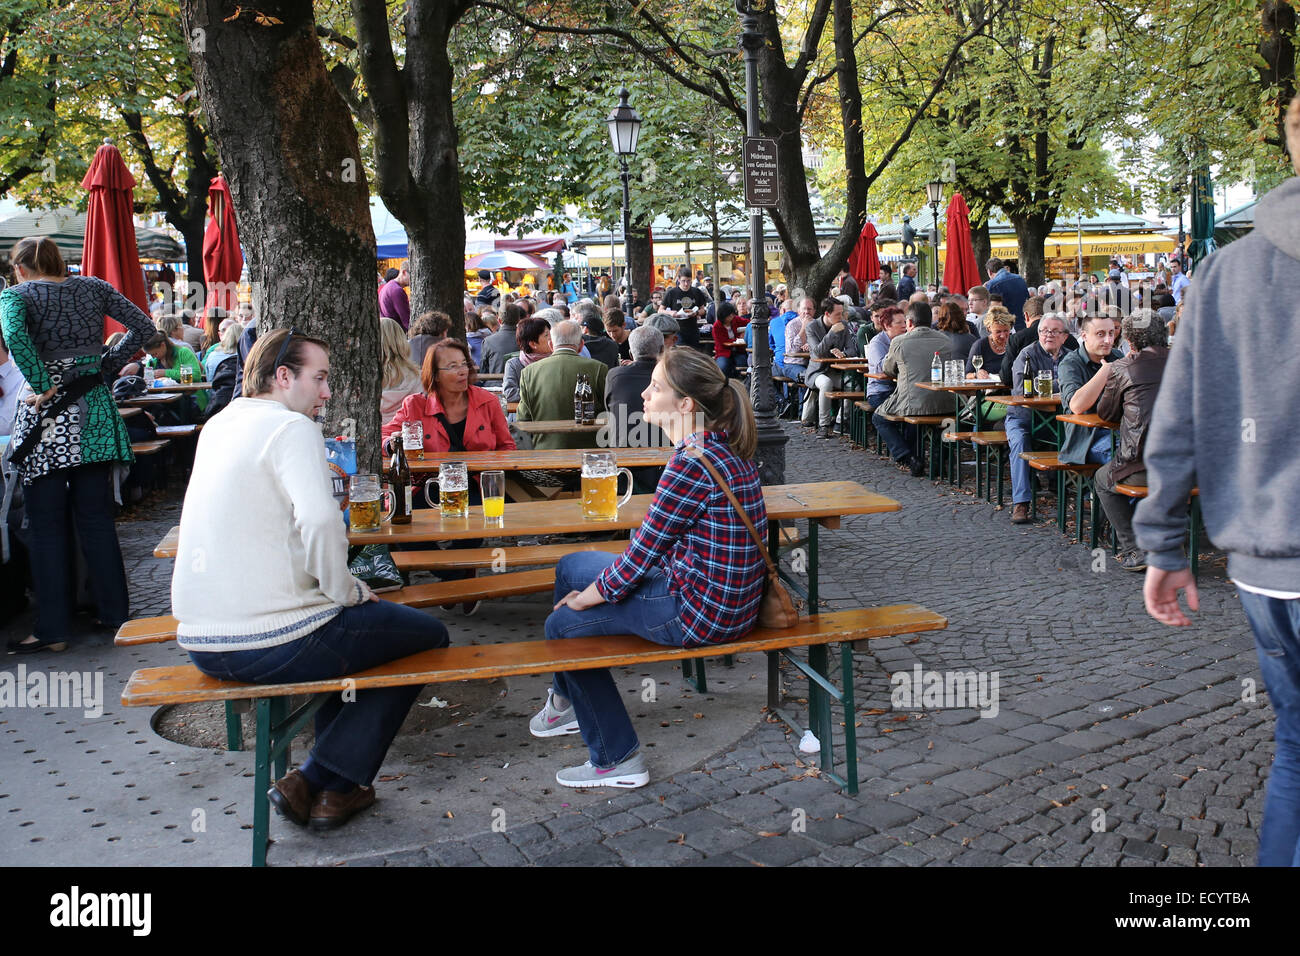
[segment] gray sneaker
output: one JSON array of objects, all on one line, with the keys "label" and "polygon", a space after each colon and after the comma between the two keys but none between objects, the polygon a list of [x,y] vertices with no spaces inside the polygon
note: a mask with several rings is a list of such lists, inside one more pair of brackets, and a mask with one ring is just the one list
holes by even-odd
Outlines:
[{"label": "gray sneaker", "polygon": [[1146,570],[1147,564],[1145,557],[1145,552],[1135,549],[1119,556],[1120,567],[1125,570],[1137,572]]},{"label": "gray sneaker", "polygon": [[646,785],[649,781],[649,774],[639,751],[622,762],[607,770],[596,769],[589,760],[581,766],[562,769],[556,775],[556,780],[560,785],[572,788],[616,787],[630,789]]},{"label": "gray sneaker", "polygon": [[558,710],[553,705],[553,688],[548,688],[547,702],[541,711],[531,719],[529,727],[532,736],[543,738],[579,733],[580,729],[572,703],[564,710]]}]

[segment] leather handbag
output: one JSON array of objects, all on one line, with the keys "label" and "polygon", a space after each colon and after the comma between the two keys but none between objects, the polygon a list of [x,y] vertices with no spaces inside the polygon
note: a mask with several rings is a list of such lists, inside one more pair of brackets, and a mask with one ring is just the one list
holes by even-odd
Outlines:
[{"label": "leather handbag", "polygon": [[754,525],[715,466],[703,455],[693,454],[709,472],[727,497],[750,532],[768,568],[759,609],[757,624],[765,628],[782,629],[793,627],[800,618],[789,593],[780,579],[779,573]]}]

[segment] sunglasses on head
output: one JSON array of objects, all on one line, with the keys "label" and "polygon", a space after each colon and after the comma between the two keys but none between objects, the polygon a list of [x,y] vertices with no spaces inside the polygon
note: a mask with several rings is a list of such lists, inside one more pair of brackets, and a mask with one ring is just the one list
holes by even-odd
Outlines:
[{"label": "sunglasses on head", "polygon": [[295,327],[291,327],[278,352],[273,368],[273,374],[283,363],[290,341],[295,334],[299,334]]}]

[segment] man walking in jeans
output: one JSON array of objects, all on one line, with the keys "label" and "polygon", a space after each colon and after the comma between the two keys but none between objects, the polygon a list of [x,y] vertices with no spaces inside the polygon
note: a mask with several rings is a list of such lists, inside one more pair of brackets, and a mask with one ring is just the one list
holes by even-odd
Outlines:
[{"label": "man walking in jeans", "polygon": [[[1291,178],[1258,201],[1254,231],[1203,261],[1184,297],[1184,310],[1155,405],[1145,453],[1149,494],[1138,506],[1134,523],[1139,546],[1149,553],[1144,597],[1148,613],[1163,623],[1185,627],[1191,623],[1179,605],[1178,592],[1184,589],[1190,610],[1198,610],[1197,590],[1182,547],[1190,492],[1197,486],[1206,530],[1213,541],[1228,552],[1228,575],[1235,584],[1254,634],[1261,671],[1276,718],[1275,749],[1260,836],[1259,865],[1300,866],[1300,525],[1294,512],[1300,496],[1300,450],[1293,433],[1294,398],[1300,391],[1300,367],[1292,358],[1300,347],[1300,312],[1295,306],[1300,288],[1300,178]],[[1291,103],[1285,123],[1293,165],[1300,173],[1300,100]],[[1278,315],[1276,303],[1293,303]],[[1264,329],[1259,325],[1261,315],[1271,316]]]}]

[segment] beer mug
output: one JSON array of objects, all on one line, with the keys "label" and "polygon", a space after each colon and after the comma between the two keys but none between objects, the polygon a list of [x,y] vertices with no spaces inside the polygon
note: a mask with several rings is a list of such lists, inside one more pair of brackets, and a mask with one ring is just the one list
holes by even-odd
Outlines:
[{"label": "beer mug", "polygon": [[465,462],[449,461],[441,463],[438,476],[427,481],[424,490],[424,497],[430,508],[436,507],[430,493],[430,487],[436,484],[439,488],[439,501],[436,506],[443,518],[467,518],[469,513],[468,470]]},{"label": "beer mug", "polygon": [[1036,376],[1035,386],[1037,398],[1050,398],[1053,390],[1053,379],[1051,370],[1039,370]]},{"label": "beer mug", "polygon": [[[391,491],[381,489],[378,474],[357,474],[350,477],[349,492],[349,502],[351,530],[357,532],[372,532],[380,530],[381,522],[391,517],[393,510],[393,503]],[[382,506],[382,497],[388,494],[390,502],[386,510]]]},{"label": "beer mug", "polygon": [[[583,517],[588,520],[607,521],[616,521],[618,509],[629,500],[632,494],[632,476],[629,469],[617,467],[614,452],[584,452],[582,456],[582,469],[581,476]],[[628,477],[628,489],[621,499],[617,496],[617,483],[620,472]]]},{"label": "beer mug", "polygon": [[422,421],[404,421],[401,426],[401,434],[404,452],[408,461],[424,461],[424,433]]},{"label": "beer mug", "polygon": [[182,385],[188,385],[193,383],[193,370],[189,366],[183,365],[179,369],[179,383]]}]

